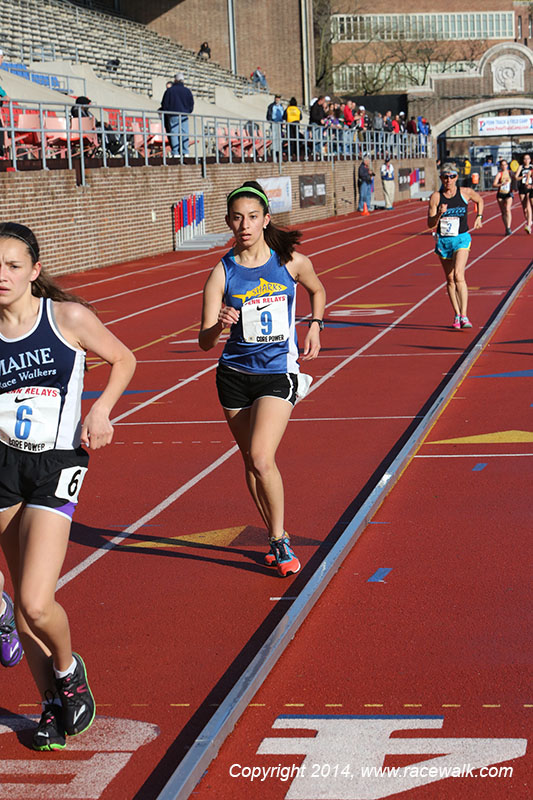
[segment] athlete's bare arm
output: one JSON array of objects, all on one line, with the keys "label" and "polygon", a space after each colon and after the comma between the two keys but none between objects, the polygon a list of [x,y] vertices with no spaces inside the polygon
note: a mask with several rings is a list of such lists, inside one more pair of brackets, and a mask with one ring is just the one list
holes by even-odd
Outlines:
[{"label": "athlete's bare arm", "polygon": [[[323,320],[326,298],[325,290],[315,271],[309,258],[300,253],[294,253],[292,258],[287,267],[292,276],[305,288],[309,295],[311,306],[311,318]],[[312,324],[304,340],[302,360],[309,360],[317,357],[320,350],[320,327],[316,324]]]},{"label": "athlete's bare arm", "polygon": [[217,345],[223,330],[238,321],[239,313],[237,309],[223,305],[223,300],[225,280],[225,272],[222,262],[219,262],[212,271],[204,287],[202,312],[201,327],[199,335],[199,344],[202,350],[206,351],[211,349]]},{"label": "athlete's bare arm", "polygon": [[92,451],[112,442],[113,430],[109,417],[112,409],[126,388],[135,370],[135,358],[132,352],[106,328],[91,310],[76,302],[55,302],[54,307],[54,314],[61,333],[75,347],[92,352],[110,365],[111,369],[107,384],[99,398],[94,402],[83,423],[81,437],[82,444],[89,446]]},{"label": "athlete's bare arm", "polygon": [[474,202],[477,206],[476,217],[474,224],[474,229],[478,229],[482,227],[482,220],[484,205],[484,201],[481,195],[472,188],[465,187],[461,189],[461,191],[465,197]]},{"label": "athlete's bare arm", "polygon": [[440,192],[436,191],[431,195],[429,203],[427,223],[430,229],[436,227],[442,215],[447,209],[447,204],[439,204],[440,198]]}]

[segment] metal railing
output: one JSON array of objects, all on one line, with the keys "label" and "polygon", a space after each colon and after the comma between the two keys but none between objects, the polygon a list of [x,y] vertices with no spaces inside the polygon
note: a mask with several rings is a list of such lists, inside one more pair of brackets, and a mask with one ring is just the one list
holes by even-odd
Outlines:
[{"label": "metal railing", "polygon": [[97,106],[80,107],[66,103],[33,102],[12,99],[3,105],[7,165],[16,170],[39,164],[42,169],[61,166],[79,169],[80,183],[85,184],[86,168],[114,166],[153,166],[189,163],[201,164],[204,171],[207,163],[235,163],[276,162],[281,172],[285,161],[308,162],[342,160],[360,161],[366,154],[372,158],[418,159],[432,156],[432,142],[429,136],[326,128],[321,126],[293,123],[289,124],[229,117],[189,115],[134,109]]}]

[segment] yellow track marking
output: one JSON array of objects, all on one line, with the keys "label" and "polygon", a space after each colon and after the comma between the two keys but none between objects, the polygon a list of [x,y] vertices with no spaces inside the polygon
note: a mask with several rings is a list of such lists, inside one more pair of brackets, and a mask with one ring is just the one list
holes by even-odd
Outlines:
[{"label": "yellow track marking", "polygon": [[135,541],[128,541],[123,543],[120,547],[149,548],[175,548],[182,547],[192,544],[200,544],[215,545],[224,547],[229,546],[247,526],[238,526],[219,530],[215,530],[193,534],[180,535],[175,537],[163,538],[156,537],[139,542]]},{"label": "yellow track marking", "polygon": [[502,444],[513,443],[533,443],[533,432],[529,431],[513,430],[504,431],[463,437],[441,440],[433,440],[425,444],[493,444],[498,443]]}]

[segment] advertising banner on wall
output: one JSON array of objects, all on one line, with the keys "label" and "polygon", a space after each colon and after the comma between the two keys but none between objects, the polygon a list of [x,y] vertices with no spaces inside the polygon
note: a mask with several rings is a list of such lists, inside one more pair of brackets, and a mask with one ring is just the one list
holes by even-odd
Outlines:
[{"label": "advertising banner on wall", "polygon": [[478,118],[478,135],[493,136],[503,135],[508,136],[523,134],[533,134],[533,115],[527,116],[518,116],[484,117]]},{"label": "advertising banner on wall", "polygon": [[292,204],[291,181],[290,177],[279,177],[275,178],[261,178],[259,182],[262,186],[269,200],[270,211],[274,214],[292,210]]}]

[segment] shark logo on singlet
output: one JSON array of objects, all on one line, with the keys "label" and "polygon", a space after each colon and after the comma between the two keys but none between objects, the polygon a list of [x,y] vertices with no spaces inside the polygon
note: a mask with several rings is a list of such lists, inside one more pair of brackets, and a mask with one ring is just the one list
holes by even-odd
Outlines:
[{"label": "shark logo on singlet", "polygon": [[267,281],[260,277],[260,284],[253,289],[250,290],[243,295],[236,294],[232,296],[238,299],[241,299],[244,304],[248,299],[267,295],[271,296],[274,292],[280,292],[286,290],[286,286],[281,284]]}]

